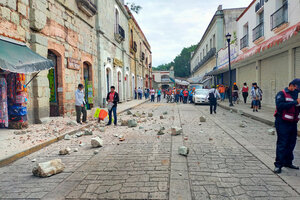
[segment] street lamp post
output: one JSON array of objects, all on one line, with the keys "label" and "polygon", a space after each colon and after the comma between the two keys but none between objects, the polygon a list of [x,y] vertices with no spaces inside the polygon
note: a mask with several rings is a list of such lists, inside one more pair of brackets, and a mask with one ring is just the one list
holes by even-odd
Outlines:
[{"label": "street lamp post", "polygon": [[231,65],[231,61],[230,46],[231,34],[228,33],[226,36],[226,39],[228,43],[228,54],[229,70],[229,83],[230,81],[229,86],[229,106],[231,107],[233,106],[232,99],[232,76]]}]

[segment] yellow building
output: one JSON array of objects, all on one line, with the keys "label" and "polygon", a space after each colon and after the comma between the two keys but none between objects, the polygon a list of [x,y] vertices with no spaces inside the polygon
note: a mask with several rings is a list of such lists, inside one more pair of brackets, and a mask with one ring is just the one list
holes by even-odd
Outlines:
[{"label": "yellow building", "polygon": [[126,5],[126,8],[130,16],[129,23],[129,39],[130,57],[130,61],[131,75],[130,79],[131,83],[131,87],[133,94],[135,88],[140,88],[144,89],[147,88],[152,87],[152,58],[151,47],[146,38],[144,34],[138,24],[128,7]]}]

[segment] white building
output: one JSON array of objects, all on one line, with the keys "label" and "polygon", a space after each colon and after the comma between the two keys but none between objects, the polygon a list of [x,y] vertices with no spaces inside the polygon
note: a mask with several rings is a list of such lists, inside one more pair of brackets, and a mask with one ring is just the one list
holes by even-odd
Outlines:
[{"label": "white building", "polygon": [[191,77],[201,77],[205,76],[208,72],[212,71],[216,64],[216,52],[225,47],[226,43],[225,38],[225,34],[229,32],[234,33],[235,38],[237,37],[236,30],[237,30],[236,26],[236,20],[244,10],[246,8],[222,9],[221,4],[217,10],[206,30],[199,43],[196,49],[193,53],[191,57]]},{"label": "white building", "polygon": [[[300,29],[300,0],[253,0],[246,10],[241,14],[237,20],[238,30],[237,34],[238,38],[237,49],[238,52],[236,57],[232,59],[232,67],[236,72],[234,78],[240,88],[245,81],[249,85],[256,81],[263,91],[263,104],[275,107],[275,97],[276,93],[286,87],[291,80],[300,76],[300,35],[298,34]],[[228,73],[228,65],[219,66],[211,74],[217,76],[217,83],[224,83],[225,80],[219,77],[223,77],[224,73]]]}]

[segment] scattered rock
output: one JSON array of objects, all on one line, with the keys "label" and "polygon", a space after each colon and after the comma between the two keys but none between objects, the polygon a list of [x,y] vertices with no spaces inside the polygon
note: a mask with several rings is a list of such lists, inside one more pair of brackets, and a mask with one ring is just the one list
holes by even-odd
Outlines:
[{"label": "scattered rock", "polygon": [[179,176],[182,176],[182,173],[179,173]]},{"label": "scattered rock", "polygon": [[67,133],[64,137],[64,140],[70,140],[71,138],[72,137],[68,134]]},{"label": "scattered rock", "polygon": [[201,123],[199,123],[199,126],[203,124]]},{"label": "scattered rock", "polygon": [[95,155],[99,153],[99,150],[95,150],[94,153]]},{"label": "scattered rock", "polygon": [[140,126],[139,129],[144,129],[144,127]]},{"label": "scattered rock", "polygon": [[84,132],[77,132],[76,135],[78,137],[80,137],[84,135]]},{"label": "scattered rock", "polygon": [[65,155],[70,154],[71,149],[68,147],[64,149],[62,149],[59,151],[59,155]]},{"label": "scattered rock", "polygon": [[206,118],[203,116],[200,117],[200,122],[206,122]]},{"label": "scattered rock", "polygon": [[129,109],[127,112],[127,115],[132,115],[132,113]]},{"label": "scattered rock", "polygon": [[32,160],[30,161],[32,162],[36,162],[38,160],[34,159]]},{"label": "scattered rock", "polygon": [[183,133],[183,129],[180,127],[172,127],[171,130],[171,134],[172,136],[176,136],[182,134]]},{"label": "scattered rock", "polygon": [[121,120],[121,126],[128,126],[128,120]]},{"label": "scattered rock", "polygon": [[77,124],[77,122],[75,121],[69,121],[68,120],[67,125],[72,126],[76,126]]},{"label": "scattered rock", "polygon": [[128,121],[128,127],[130,127],[128,128],[137,127],[137,122],[133,119],[129,120]]},{"label": "scattered rock", "polygon": [[209,138],[209,141],[212,141],[213,139],[214,138]]},{"label": "scattered rock", "polygon": [[153,117],[153,113],[148,113],[148,117]]},{"label": "scattered rock", "polygon": [[85,129],[84,134],[85,135],[93,135],[93,132],[91,130],[87,129]]},{"label": "scattered rock", "polygon": [[243,128],[247,127],[245,123],[243,122],[241,122],[239,126],[242,128]]},{"label": "scattered rock", "polygon": [[158,135],[164,135],[164,133],[165,135],[164,130],[160,129],[157,134]]},{"label": "scattered rock", "polygon": [[178,151],[179,155],[187,156],[189,153],[189,148],[184,146],[182,146],[178,148]]},{"label": "scattered rock", "polygon": [[163,111],[163,115],[167,115],[168,113],[166,110],[164,113]]},{"label": "scattered rock", "polygon": [[238,114],[240,115],[244,115],[244,112],[242,110],[238,110]]},{"label": "scattered rock", "polygon": [[275,135],[275,130],[273,129],[269,129],[268,132],[269,135]]},{"label": "scattered rock", "polygon": [[114,134],[114,137],[119,137],[119,135],[118,134]]},{"label": "scattered rock", "polygon": [[188,140],[188,137],[184,137],[184,140]]},{"label": "scattered rock", "polygon": [[102,126],[99,130],[101,131],[99,132],[105,132],[105,128],[103,127]]},{"label": "scattered rock", "polygon": [[96,137],[91,139],[91,144],[93,148],[102,147],[103,145],[103,141],[100,137]]},{"label": "scattered rock", "polygon": [[119,141],[122,141],[120,142],[125,141],[125,138],[124,137],[120,138]]},{"label": "scattered rock", "polygon": [[56,159],[46,162],[37,164],[33,169],[32,172],[35,176],[42,177],[48,177],[59,173],[63,171],[65,167],[66,166],[62,163],[61,159]]},{"label": "scattered rock", "polygon": [[230,109],[230,113],[233,113],[233,111],[234,110]]},{"label": "scattered rock", "polygon": [[74,152],[78,152],[78,148],[76,148],[75,147]]},{"label": "scattered rock", "polygon": [[81,147],[85,146],[85,143],[80,143],[79,146]]},{"label": "scattered rock", "polygon": [[17,135],[22,135],[26,134],[26,131],[24,130],[20,131],[14,131],[14,134]]}]

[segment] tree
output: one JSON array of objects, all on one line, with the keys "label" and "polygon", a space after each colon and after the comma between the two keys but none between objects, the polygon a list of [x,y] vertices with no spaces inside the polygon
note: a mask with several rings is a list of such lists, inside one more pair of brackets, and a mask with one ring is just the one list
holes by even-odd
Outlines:
[{"label": "tree", "polygon": [[174,60],[171,62],[166,64],[160,65],[155,68],[152,69],[155,71],[166,71],[170,69],[172,65],[173,67],[174,65],[174,72],[176,77],[186,77],[190,76],[190,65],[191,53],[196,49],[197,45],[193,45],[187,48],[183,48],[180,54],[181,55],[176,56]]},{"label": "tree", "polygon": [[126,4],[130,9],[132,11],[136,13],[136,14],[140,14],[139,13],[142,8],[140,5],[137,5],[133,2],[127,2]]}]

